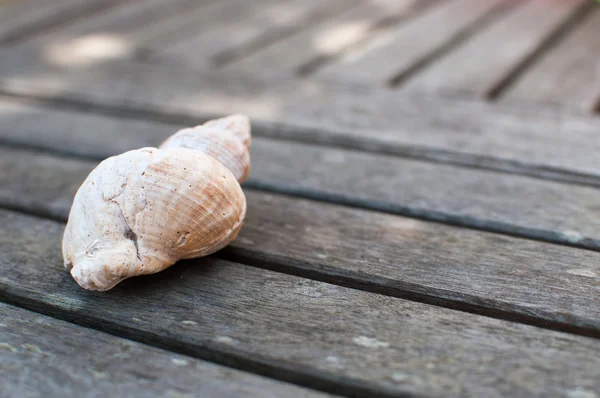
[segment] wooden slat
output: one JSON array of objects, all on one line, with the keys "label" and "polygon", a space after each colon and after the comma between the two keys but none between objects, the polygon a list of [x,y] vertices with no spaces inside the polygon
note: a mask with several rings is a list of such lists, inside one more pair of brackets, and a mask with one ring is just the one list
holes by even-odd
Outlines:
[{"label": "wooden slat", "polygon": [[594,219],[600,200],[600,191],[588,187],[567,185],[525,177],[446,165],[442,165],[365,153],[284,142],[256,139],[253,149],[253,172],[251,180],[256,186],[379,209],[449,223],[595,249],[600,249],[600,240]]},{"label": "wooden slat", "polygon": [[233,60],[300,30],[309,28],[313,24],[331,16],[356,3],[350,0],[332,0],[325,2],[318,0],[287,0],[283,2],[275,2],[267,0],[256,4],[246,14],[239,14],[239,19],[226,24],[221,24],[218,28],[185,38],[161,49],[158,53],[160,57],[169,59],[173,58],[195,66],[208,68]]},{"label": "wooden slat", "polygon": [[25,102],[9,101],[5,99],[0,101],[0,142],[8,143],[14,145],[27,145],[41,150],[45,150],[95,159],[102,159],[132,149],[148,146],[157,146],[171,134],[184,126],[176,125],[151,121],[109,117],[105,115],[47,108],[32,105]]},{"label": "wooden slat", "polygon": [[[600,248],[600,241],[593,215],[598,211],[596,203],[600,202],[600,192],[593,188],[569,185],[512,175],[504,175],[486,171],[417,161],[358,152],[256,138],[253,148],[253,170],[251,181],[265,187],[325,198],[432,219],[564,243],[570,243],[592,248]],[[5,168],[11,167],[9,157],[5,155]],[[121,130],[123,136],[128,136],[127,131]],[[135,138],[123,141],[134,143]],[[169,129],[164,135],[170,134],[173,130]]]},{"label": "wooden slat", "polygon": [[31,397],[35,396],[58,397],[110,396],[145,397],[153,396],[174,397],[208,396],[215,397],[323,397],[327,395],[308,390],[151,347],[34,313],[23,309],[0,303],[0,377],[2,381],[2,397]]},{"label": "wooden slat", "polygon": [[90,326],[100,327],[123,337],[135,338],[144,342],[182,350],[189,354],[326,390],[354,396],[396,396],[409,393],[431,396],[468,395],[502,396],[565,395],[580,391],[590,393],[600,388],[598,351],[600,342],[596,340],[478,316],[336,286],[210,258],[186,262],[154,276],[130,279],[104,295],[85,291],[76,286],[61,264],[60,240],[63,225],[3,211],[0,222],[0,297],[11,302],[19,301],[24,306]]},{"label": "wooden slat", "polygon": [[600,233],[594,220],[599,215],[600,191],[596,189],[486,171],[334,149],[272,141],[253,147],[254,178],[258,184],[316,197],[330,197],[343,202],[365,205],[374,208],[446,222],[556,242],[575,244],[600,250]]},{"label": "wooden slat", "polygon": [[167,47],[180,40],[191,35],[203,33],[220,27],[224,25],[229,24],[233,21],[239,20],[240,16],[246,15],[254,9],[257,4],[264,4],[264,0],[258,0],[250,2],[243,0],[221,0],[214,1],[202,7],[186,10],[186,12],[178,14],[176,18],[163,19],[159,23],[152,27],[146,27],[151,33],[146,33],[143,40],[140,40],[140,46],[149,52],[162,51]]},{"label": "wooden slat", "polygon": [[[259,40],[266,30],[267,32],[283,22],[285,24],[299,15],[305,10],[301,3],[291,0],[280,2],[269,0],[261,0],[248,3],[244,6],[233,7],[229,8],[225,19],[209,29],[201,24],[194,24],[193,29],[183,30],[167,44],[164,40],[160,40],[156,43],[150,42],[145,46],[152,54],[154,59],[161,60],[185,62],[196,67],[204,67],[209,68],[214,66],[214,57],[222,51],[238,47],[243,47],[249,42]],[[280,11],[286,11],[283,15],[273,18]],[[269,11],[273,8],[273,13]]]},{"label": "wooden slat", "polygon": [[[406,96],[384,90],[356,90],[297,81],[285,83],[255,80],[240,73],[200,72],[176,65],[150,65],[134,62],[63,69],[60,65],[69,65],[72,60],[40,59],[40,54],[18,51],[0,51],[0,90],[34,97],[61,98],[120,111],[154,112],[182,123],[193,123],[195,119],[235,112],[244,112],[251,116],[260,135],[334,145],[486,168],[596,185],[600,185],[600,160],[595,154],[600,148],[600,144],[595,138],[600,127],[600,119],[526,107],[503,107],[472,101]],[[10,108],[3,117],[3,137],[10,136],[10,125],[20,126],[19,121],[35,110]],[[73,116],[67,112],[51,120],[63,117],[69,119]]]},{"label": "wooden slat", "polygon": [[416,66],[424,62],[435,53],[459,35],[467,31],[471,25],[492,12],[501,4],[501,0],[480,1],[476,0],[452,0],[441,4],[400,26],[393,31],[374,40],[363,48],[353,52],[339,62],[327,66],[315,74],[329,80],[342,82],[372,84],[384,84],[406,73]]},{"label": "wooden slat", "polygon": [[[131,0],[86,18],[82,18],[72,23],[63,25],[59,28],[53,30],[42,35],[35,36],[25,42],[41,45],[46,45],[50,44],[59,45],[66,51],[70,42],[76,45],[86,39],[109,40],[117,41],[122,45],[133,51],[146,36],[150,35],[153,30],[160,29],[161,22],[172,17],[178,17],[181,12],[189,11],[195,8],[201,8],[209,0],[179,0],[166,2],[162,0]],[[90,42],[89,46],[94,46],[94,42]]]},{"label": "wooden slat", "polygon": [[469,94],[486,97],[495,92],[517,68],[534,55],[541,45],[567,21],[583,4],[584,0],[568,1],[531,0],[522,4],[482,31],[472,37],[465,43],[405,82],[403,89],[412,90]]},{"label": "wooden slat", "polygon": [[50,26],[63,21],[68,21],[70,16],[75,16],[86,10],[92,10],[110,4],[112,1],[72,0],[57,0],[51,1],[29,0],[19,0],[5,4],[0,3],[0,42],[5,41],[13,41],[18,39],[23,35],[32,31],[36,31],[45,26]]},{"label": "wooden slat", "polygon": [[[337,282],[401,297],[408,297],[494,316],[600,337],[600,254],[571,248],[425,222],[417,220],[250,191],[248,196],[248,217],[239,239],[234,242],[226,254],[256,265]],[[93,162],[63,159],[24,151],[10,151],[0,149],[0,166],[8,171],[0,180],[0,205],[66,221],[72,198],[77,188],[94,166]],[[288,167],[291,162],[274,162],[275,156],[269,156],[270,146],[259,139],[254,142],[252,179],[269,181],[268,169]],[[299,167],[299,173],[308,173],[306,178],[314,182],[309,187],[315,190],[328,191],[309,168]],[[325,170],[322,178],[348,180],[348,172],[336,176]],[[351,191],[336,183],[332,183],[337,193]],[[292,180],[301,178],[289,171],[282,173]],[[306,151],[296,149],[296,157],[306,156]],[[343,161],[338,151],[329,159]],[[329,160],[319,160],[327,168]],[[576,284],[578,289],[562,289]]]},{"label": "wooden slat", "polygon": [[251,55],[229,65],[229,69],[247,71],[255,73],[293,77],[303,68],[323,63],[341,54],[344,50],[365,40],[384,20],[388,23],[392,20],[396,21],[406,17],[418,9],[420,4],[427,3],[410,0],[372,0],[363,3],[355,8],[351,8],[337,17],[327,21],[310,29],[304,30],[286,39],[281,40]]},{"label": "wooden slat", "polygon": [[533,66],[502,95],[502,101],[531,101],[549,104],[558,104],[590,111],[595,107],[600,95],[600,76],[597,72],[600,68],[600,42],[598,38],[598,27],[600,23],[600,10],[594,9],[590,15]]}]

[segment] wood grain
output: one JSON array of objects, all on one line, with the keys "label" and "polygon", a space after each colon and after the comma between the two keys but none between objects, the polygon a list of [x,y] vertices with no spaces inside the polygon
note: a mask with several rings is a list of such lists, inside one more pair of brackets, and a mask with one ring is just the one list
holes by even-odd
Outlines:
[{"label": "wood grain", "polygon": [[95,113],[79,112],[68,109],[61,109],[38,106],[28,101],[19,101],[9,100],[0,98],[0,142],[31,147],[41,151],[49,151],[99,160],[133,149],[148,146],[157,146],[169,136],[185,126],[148,120],[113,117]]},{"label": "wood grain", "polygon": [[9,397],[87,397],[114,396],[141,397],[190,397],[194,396],[229,397],[325,397],[326,395],[166,351],[88,329],[5,304],[0,302],[0,377],[2,381],[2,396]]},{"label": "wood grain", "polygon": [[[592,221],[598,210],[596,203],[600,202],[598,190],[583,186],[567,185],[525,177],[480,170],[345,150],[257,138],[253,151],[253,170],[251,182],[257,187],[381,210],[437,221],[594,249],[599,249],[598,229]],[[148,141],[140,141],[136,146],[160,143],[157,136],[163,137],[176,129],[164,129],[162,134],[155,129],[146,134]],[[120,150],[137,141],[132,138],[123,140],[123,144],[114,150]],[[36,134],[49,132],[32,125]],[[126,130],[121,129],[123,136],[130,135]],[[72,145],[63,139],[65,146]]]},{"label": "wood grain", "polygon": [[[600,125],[600,119],[537,108],[497,106],[476,101],[407,96],[385,90],[368,89],[362,90],[328,86],[306,82],[275,82],[252,78],[239,73],[201,72],[178,65],[152,65],[136,62],[79,65],[74,69],[68,65],[79,60],[49,58],[40,52],[16,49],[0,51],[0,91],[33,97],[66,100],[69,106],[84,104],[103,112],[124,114],[188,124],[217,115],[244,111],[252,117],[257,135],[330,145],[490,169],[564,181],[571,181],[599,186],[600,159],[594,155],[600,148],[600,144],[595,138]],[[1,115],[6,126],[15,125],[21,115],[25,121],[30,110],[8,111]],[[4,136],[12,136],[7,126]],[[62,117],[71,118],[65,110]]]},{"label": "wood grain", "polygon": [[597,28],[600,23],[600,11],[595,7],[590,14],[565,37],[543,56],[502,95],[502,101],[532,101],[547,104],[557,104],[589,111],[596,106],[600,91],[600,79],[598,75],[599,65],[600,44],[597,38]]},{"label": "wood grain", "polygon": [[[160,29],[160,25],[171,18],[177,18],[180,13],[192,10],[206,4],[209,0],[178,0],[166,2],[159,0],[137,0],[122,2],[117,6],[61,26],[43,35],[30,38],[26,43],[33,43],[41,45],[53,45],[67,46],[70,42],[74,46],[89,40],[89,46],[101,46],[100,40],[110,41],[116,45],[120,45],[133,52],[140,42],[155,29]],[[99,42],[91,42],[95,38]],[[68,51],[65,47],[64,51]]]},{"label": "wood grain", "polygon": [[[413,219],[247,190],[248,216],[240,236],[222,256],[259,266],[358,288],[542,326],[600,337],[600,254],[588,251],[420,221]],[[64,159],[29,152],[0,150],[0,166],[8,171],[0,180],[0,205],[66,221],[72,198],[77,188],[94,166],[93,162]],[[253,178],[263,179],[265,163],[253,150],[254,162]],[[563,286],[578,286],[568,290]],[[315,180],[315,176],[311,174],[307,178]],[[324,178],[337,178],[327,174]]]},{"label": "wood grain", "polygon": [[220,24],[216,29],[205,31],[198,35],[187,36],[163,49],[159,54],[162,58],[179,60],[195,67],[210,68],[233,61],[304,29],[309,29],[313,25],[343,11],[346,7],[351,7],[357,2],[349,0],[332,0],[325,2],[317,0],[287,0],[285,1],[264,1],[260,3],[255,3],[246,13],[238,15],[238,19],[225,24]]},{"label": "wood grain", "polygon": [[3,211],[0,226],[0,296],[3,300],[89,326],[98,327],[118,335],[285,380],[351,396],[397,396],[401,394],[436,396],[564,396],[578,391],[593,392],[600,388],[598,349],[600,341],[354,290],[210,258],[185,262],[157,275],[130,279],[108,293],[89,293],[77,287],[62,267],[60,251],[61,224]]},{"label": "wood grain", "polygon": [[599,215],[600,191],[594,188],[564,184],[479,170],[321,147],[264,140],[253,147],[253,186],[386,211],[437,221],[548,241],[576,245],[596,250],[600,249],[599,229],[594,221]]},{"label": "wood grain", "polygon": [[116,1],[107,0],[103,1],[98,0],[94,1],[86,0],[57,0],[45,2],[41,2],[38,0],[20,0],[6,4],[0,4],[0,43],[13,42],[18,40],[30,34],[39,32],[85,13],[89,12],[109,6]]},{"label": "wood grain", "polygon": [[361,3],[358,7],[350,8],[345,12],[336,17],[277,42],[227,66],[228,69],[261,74],[276,75],[284,77],[294,77],[304,68],[317,66],[340,56],[342,52],[365,40],[371,35],[376,34],[378,25],[385,21],[389,24],[409,16],[428,2],[409,0],[385,0],[383,1],[369,1]]},{"label": "wood grain", "polygon": [[402,89],[408,90],[466,94],[487,97],[496,91],[508,77],[533,56],[537,51],[582,5],[585,1],[560,1],[532,0],[517,7],[472,37],[445,56],[437,60],[405,82]]},{"label": "wood grain", "polygon": [[243,16],[254,10],[257,5],[263,5],[269,0],[258,0],[250,2],[242,0],[220,0],[211,2],[202,7],[198,7],[186,10],[186,12],[178,14],[176,18],[161,19],[158,23],[151,27],[145,27],[147,33],[144,38],[140,38],[140,45],[148,55],[153,52],[159,52],[163,51],[168,47],[185,38],[194,35],[199,35],[205,32],[217,29],[221,26],[229,24],[233,21],[237,21]]},{"label": "wood grain", "polygon": [[406,73],[429,58],[452,40],[467,31],[469,27],[490,13],[502,3],[496,0],[487,1],[467,0],[451,0],[440,4],[395,29],[376,39],[362,48],[350,53],[339,62],[329,65],[321,70],[315,75],[331,81],[352,83],[384,85],[397,77]]}]

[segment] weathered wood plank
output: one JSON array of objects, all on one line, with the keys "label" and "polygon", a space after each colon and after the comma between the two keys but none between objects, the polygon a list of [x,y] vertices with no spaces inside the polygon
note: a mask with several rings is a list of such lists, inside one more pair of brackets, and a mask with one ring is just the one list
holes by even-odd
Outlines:
[{"label": "weathered wood plank", "polygon": [[[227,258],[264,267],[267,262],[270,268],[340,284],[496,317],[600,337],[600,309],[600,254],[588,251],[448,226],[401,217],[281,196],[249,191],[247,195],[249,207],[246,224],[239,239],[223,254]],[[577,286],[571,290],[564,286]]]},{"label": "weathered wood plank", "polygon": [[250,2],[243,0],[220,0],[214,1],[202,7],[190,9],[174,18],[164,19],[150,28],[146,29],[151,31],[151,34],[146,32],[143,39],[140,39],[140,46],[149,53],[156,51],[163,51],[165,47],[171,46],[174,43],[190,35],[199,34],[213,29],[217,29],[221,26],[237,20],[242,16],[248,14],[258,4],[265,4],[265,0],[258,0]]},{"label": "weathered wood plank", "polygon": [[600,341],[354,290],[210,258],[183,263],[157,275],[128,280],[109,293],[100,294],[84,291],[76,286],[61,265],[60,240],[63,225],[3,211],[0,226],[0,297],[11,302],[19,301],[23,306],[152,344],[184,351],[188,354],[325,390],[353,396],[396,396],[409,393],[431,396],[563,396],[580,391],[590,394],[600,388],[599,358]]},{"label": "weathered wood plank", "polygon": [[[95,167],[95,163],[66,159],[62,164],[58,164],[56,158],[48,155],[35,156],[35,154],[26,152],[0,148],[2,155],[0,159],[0,168],[3,172],[0,175],[2,182],[0,189],[0,200],[5,207],[16,208],[59,219],[66,219],[71,205],[74,194],[89,172]],[[51,189],[44,189],[34,192],[34,185],[47,187]],[[26,156],[27,163],[19,161],[19,155]],[[31,169],[36,170],[37,175],[30,173]],[[27,178],[20,182],[20,178]]]},{"label": "weathered wood plank", "polygon": [[501,101],[531,101],[556,104],[587,110],[591,110],[596,106],[600,93],[600,78],[598,72],[600,68],[600,42],[598,41],[597,28],[600,23],[600,10],[593,9],[589,16],[552,49],[546,54],[510,87],[501,96]]},{"label": "weathered wood plank", "polygon": [[[450,100],[402,95],[384,90],[355,90],[297,81],[279,84],[250,78],[239,73],[198,72],[178,65],[149,65],[136,62],[100,65],[68,69],[71,59],[44,59],[42,54],[20,51],[0,51],[0,91],[45,98],[61,98],[108,108],[113,111],[143,113],[146,118],[153,112],[181,123],[232,112],[245,112],[253,118],[259,135],[332,145],[494,169],[554,179],[599,185],[600,160],[595,154],[600,148],[600,143],[595,138],[600,125],[600,118],[568,114],[535,108],[495,106],[478,101]],[[18,126],[19,114],[28,115],[28,110],[10,110],[2,117],[10,137],[9,124]],[[71,118],[67,112],[60,117]]]},{"label": "weathered wood plank", "polygon": [[98,46],[105,42],[109,45],[120,46],[129,53],[133,53],[142,41],[156,30],[160,30],[162,22],[171,18],[176,18],[182,13],[198,8],[206,4],[209,0],[179,0],[166,2],[162,0],[137,0],[124,2],[118,6],[62,26],[44,34],[32,37],[24,42],[39,45],[53,45],[58,46],[57,50],[68,51],[73,51],[72,47],[82,46],[87,42],[90,47]]},{"label": "weathered wood plank", "polygon": [[378,38],[362,48],[350,53],[339,62],[333,63],[318,71],[315,75],[331,81],[383,85],[410,71],[416,66],[424,62],[439,50],[458,36],[465,33],[473,24],[492,13],[500,6],[504,7],[508,3],[497,0],[486,1],[468,0],[451,0],[434,7],[423,14],[401,25],[396,29]]},{"label": "weathered wood plank", "polygon": [[560,1],[532,0],[521,5],[510,11],[498,21],[472,37],[449,54],[438,60],[419,72],[404,83],[402,89],[467,94],[486,97],[495,92],[511,74],[532,57],[536,52],[582,5],[585,1]]},{"label": "weathered wood plank", "polygon": [[68,0],[59,0],[44,2],[37,0],[20,0],[15,2],[11,2],[7,4],[0,4],[0,43],[10,41],[14,41],[29,33],[41,30],[45,27],[52,26],[63,21],[67,21],[72,17],[76,16],[83,12],[105,7],[115,2],[114,1]]},{"label": "weathered wood plank", "polygon": [[[201,67],[210,68],[214,66],[214,57],[222,51],[233,48],[243,46],[250,42],[255,41],[265,32],[280,24],[282,20],[288,22],[301,14],[305,9],[302,4],[293,0],[278,2],[271,0],[259,0],[235,7],[228,7],[223,14],[224,18],[209,29],[201,24],[194,23],[193,29],[180,29],[178,35],[167,43],[159,37],[156,43],[150,41],[145,47],[150,53],[153,60],[185,62],[197,68]],[[273,15],[283,11],[283,15],[273,19]],[[274,8],[274,12],[270,12],[270,8]]]},{"label": "weathered wood plank", "polygon": [[[567,185],[520,176],[500,174],[481,170],[436,164],[358,152],[261,139],[256,139],[253,148],[253,172],[250,180],[253,186],[372,208],[426,219],[566,244],[598,250],[600,246],[599,232],[594,221],[600,199],[600,191],[588,187]],[[6,185],[4,191],[9,195],[17,186]],[[16,167],[4,156],[5,168]]]},{"label": "weathered wood plank", "polygon": [[214,397],[246,397],[250,396],[281,397],[323,397],[327,395],[279,382],[144,345],[31,312],[23,309],[0,303],[0,375],[3,397],[80,397],[84,396],[171,397],[209,396]]},{"label": "weathered wood plank", "polygon": [[248,13],[239,15],[239,19],[226,24],[221,24],[215,29],[184,38],[162,49],[158,56],[168,59],[173,58],[197,67],[209,68],[234,60],[303,29],[308,29],[312,25],[329,17],[356,3],[350,0],[332,0],[325,2],[318,0],[287,0],[283,2],[265,1],[261,3],[255,3]]},{"label": "weathered wood plank", "polygon": [[58,153],[74,155],[100,160],[113,155],[141,147],[158,145],[171,134],[178,130],[181,126],[153,121],[110,117],[106,115],[48,108],[36,106],[25,101],[13,101],[5,99],[0,99],[0,142],[19,145],[25,145],[41,150],[50,150]]},{"label": "weathered wood plank", "polygon": [[[600,337],[600,254],[581,250],[426,222],[395,216],[250,191],[248,196],[248,214],[246,224],[240,236],[223,255],[260,266],[370,290],[538,325]],[[93,167],[93,162],[64,159],[22,151],[9,152],[0,149],[0,166],[8,171],[0,180],[0,205],[51,217],[60,220],[66,220],[74,192]],[[273,168],[274,163],[256,158],[268,151],[258,139],[259,155],[253,150],[254,162],[253,176],[264,179],[264,168]],[[577,286],[577,289],[563,289],[564,286]],[[324,178],[335,178],[326,172]]]},{"label": "weathered wood plank", "polygon": [[340,15],[312,28],[306,29],[286,39],[281,40],[238,61],[230,64],[227,68],[232,70],[251,71],[255,73],[293,77],[304,68],[318,64],[322,64],[341,54],[344,50],[365,40],[376,31],[378,26],[383,22],[397,21],[410,15],[427,2],[416,2],[412,0],[388,0],[378,1],[370,0],[348,10]]},{"label": "weathered wood plank", "polygon": [[253,149],[254,181],[256,185],[318,198],[324,198],[439,221],[550,241],[577,245],[600,250],[600,231],[594,220],[599,216],[600,191],[596,189],[480,170],[335,149],[267,140],[257,143]]},{"label": "weathered wood plank", "polygon": [[[322,197],[400,213],[496,231],[598,249],[598,236],[591,217],[597,211],[596,203],[600,202],[597,190],[585,187],[565,185],[518,176],[492,173],[487,171],[426,163],[411,160],[377,156],[370,154],[265,140],[256,140],[253,159],[254,165],[253,182],[273,189],[290,190],[299,194]],[[163,132],[153,129],[135,147],[158,144],[163,137],[173,131],[159,126]],[[32,125],[33,134],[49,133]],[[121,140],[125,144],[134,146],[135,138]],[[128,134],[125,128],[119,130],[125,138]],[[84,138],[80,138],[77,145],[84,146]],[[67,149],[71,143],[62,140]],[[114,153],[127,147],[116,147]],[[76,130],[71,130],[71,136],[76,135]]]},{"label": "weathered wood plank", "polygon": [[[252,175],[253,182],[269,189],[286,190],[299,194],[333,199],[348,203],[441,221],[556,242],[574,244],[595,249],[599,248],[598,231],[592,221],[600,200],[598,191],[589,187],[566,185],[519,176],[493,173],[488,171],[443,165],[398,158],[377,156],[373,154],[257,139],[253,151],[254,171]],[[136,139],[126,131],[126,122],[121,130],[123,137],[133,137],[121,140],[123,146],[115,147],[114,153],[130,145],[134,147],[157,144],[175,129],[167,129],[162,126],[149,130],[135,146]],[[86,139],[83,135],[72,144],[56,135],[65,148],[83,146]],[[31,125],[33,136],[50,132]],[[70,139],[76,136],[76,130],[71,130]],[[138,131],[143,129],[144,123],[136,126]],[[118,125],[116,120],[108,124]],[[17,129],[22,127],[12,122]]]}]

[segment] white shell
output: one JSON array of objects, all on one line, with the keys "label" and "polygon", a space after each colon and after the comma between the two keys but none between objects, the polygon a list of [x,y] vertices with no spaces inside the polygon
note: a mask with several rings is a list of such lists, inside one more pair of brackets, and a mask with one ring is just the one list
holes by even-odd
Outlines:
[{"label": "white shell", "polygon": [[[246,200],[236,177],[245,178],[249,169],[248,145],[250,141],[249,125],[246,116],[236,116],[212,122],[219,128],[211,128],[206,125],[183,130],[174,136],[194,137],[181,132],[198,130],[202,132],[199,146],[188,143],[190,148],[179,147],[176,140],[168,140],[169,145],[130,151],[107,159],[91,172],[76,194],[63,238],[63,254],[66,266],[81,287],[92,290],[108,290],[127,277],[158,272],[183,259],[208,255],[224,247],[236,237],[242,225],[246,211]],[[211,154],[220,154],[222,160],[234,169],[236,175],[215,157]],[[233,153],[239,155],[242,160],[234,159]],[[219,140],[219,130],[223,139]]]},{"label": "white shell", "polygon": [[209,121],[202,125],[181,130],[169,138],[160,145],[160,149],[179,147],[190,148],[202,151],[212,156],[229,168],[240,183],[246,179],[250,171],[250,162],[248,149],[250,145],[250,121],[245,115],[233,115],[228,117]]}]

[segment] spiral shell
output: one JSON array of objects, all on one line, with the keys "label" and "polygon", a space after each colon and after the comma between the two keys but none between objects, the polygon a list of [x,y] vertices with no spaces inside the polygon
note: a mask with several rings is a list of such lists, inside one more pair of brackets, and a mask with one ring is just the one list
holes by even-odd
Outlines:
[{"label": "spiral shell", "polygon": [[250,143],[250,124],[248,118],[242,115],[233,115],[223,118],[209,121],[202,125],[181,130],[169,138],[160,145],[160,149],[180,147],[193,149],[201,151],[213,157],[226,166],[241,184],[246,179],[250,171],[249,149]]},{"label": "spiral shell", "polygon": [[250,169],[249,159],[250,129],[248,118],[242,115],[235,115],[227,118],[219,119],[191,129],[184,129],[174,135],[158,148],[143,148],[106,159],[93,170],[76,193],[63,238],[63,254],[66,266],[81,287],[91,290],[108,290],[121,281],[132,276],[156,273],[183,259],[205,256],[219,250],[235,239],[242,225],[246,211],[246,200],[238,181],[245,179]]}]

